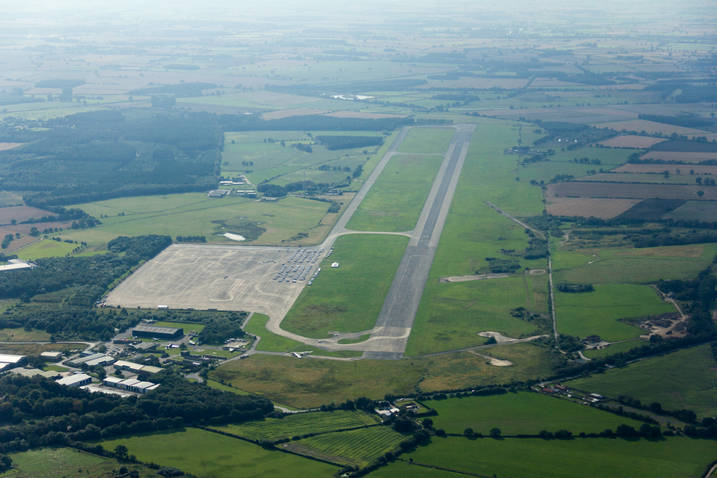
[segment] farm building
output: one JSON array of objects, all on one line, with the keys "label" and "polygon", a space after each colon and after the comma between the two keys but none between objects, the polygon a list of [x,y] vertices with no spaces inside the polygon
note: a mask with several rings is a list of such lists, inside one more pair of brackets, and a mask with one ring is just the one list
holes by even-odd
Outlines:
[{"label": "farm building", "polygon": [[82,373],[78,373],[76,374],[70,375],[57,380],[56,379],[56,383],[64,386],[73,387],[78,387],[89,384],[91,382],[91,378],[89,375]]},{"label": "farm building", "polygon": [[135,337],[167,339],[177,339],[182,337],[184,333],[182,328],[176,328],[155,326],[143,325],[137,325],[132,331],[132,335]]},{"label": "farm building", "polygon": [[25,361],[26,357],[21,355],[4,354],[0,354],[0,371],[6,370],[22,365]]}]

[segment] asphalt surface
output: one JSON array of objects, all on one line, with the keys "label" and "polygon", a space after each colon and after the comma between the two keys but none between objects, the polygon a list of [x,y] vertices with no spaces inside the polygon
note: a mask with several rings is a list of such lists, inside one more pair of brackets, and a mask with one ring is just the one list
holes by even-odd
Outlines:
[{"label": "asphalt surface", "polygon": [[435,254],[436,249],[454,193],[474,128],[470,126],[458,126],[456,132],[428,198],[408,246],[405,252],[376,323],[375,331],[371,338],[380,338],[381,350],[366,351],[362,357],[378,359],[398,359],[403,356],[413,323]]}]

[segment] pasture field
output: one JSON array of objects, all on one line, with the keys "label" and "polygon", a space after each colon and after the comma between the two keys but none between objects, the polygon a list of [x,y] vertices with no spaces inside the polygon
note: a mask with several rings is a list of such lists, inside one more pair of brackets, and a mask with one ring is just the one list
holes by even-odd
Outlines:
[{"label": "pasture field", "polygon": [[717,201],[686,201],[683,205],[668,213],[664,217],[668,219],[692,221],[717,222]]},{"label": "pasture field", "polygon": [[603,284],[608,283],[626,283],[647,284],[656,282],[661,279],[691,279],[709,265],[717,252],[717,244],[698,244],[693,245],[627,249],[621,248],[610,248],[567,251],[557,250],[554,257],[554,279],[557,283],[562,282]]},{"label": "pasture field", "polygon": [[300,360],[285,356],[255,355],[243,360],[226,363],[211,372],[210,378],[223,381],[245,392],[262,394],[279,403],[301,408],[314,407],[333,402],[338,403],[363,396],[375,399],[383,398],[387,393],[399,396],[422,391],[426,392],[531,379],[537,377],[549,377],[553,368],[555,359],[548,349],[530,344],[516,344],[489,348],[480,352],[499,359],[511,361],[514,365],[507,367],[496,367],[488,364],[486,359],[467,352],[436,356],[407,358],[395,361],[370,360],[346,361],[307,359]]},{"label": "pasture field", "polygon": [[78,247],[78,245],[59,241],[49,240],[45,239],[28,245],[16,251],[18,258],[25,260],[32,260],[50,257],[63,257],[71,254],[74,249]]},{"label": "pasture field", "polygon": [[[584,197],[607,198],[642,199],[652,198],[697,200],[699,198],[705,200],[717,200],[717,191],[713,191],[714,188],[696,185],[645,184],[632,184],[597,182],[593,183],[573,181],[554,183],[547,186],[546,197],[550,199],[557,197]],[[702,197],[698,196],[698,191],[704,192]]]},{"label": "pasture field", "polygon": [[2,328],[0,331],[0,342],[12,342],[35,341],[49,341],[51,336],[48,332],[40,330],[34,329],[28,331],[23,328]]},{"label": "pasture field", "polygon": [[462,434],[465,428],[469,427],[486,436],[493,427],[499,427],[504,435],[527,434],[537,434],[543,430],[554,432],[563,429],[571,431],[576,435],[581,432],[598,433],[608,428],[614,429],[621,424],[627,424],[639,429],[641,422],[565,400],[531,392],[521,392],[481,397],[476,396],[429,401],[425,404],[438,411],[438,416],[432,417],[435,428],[441,428],[450,433]]},{"label": "pasture field", "polygon": [[[13,469],[4,473],[0,473],[1,478],[51,478],[61,476],[67,478],[113,476],[113,470],[117,470],[121,465],[116,460],[91,454],[70,448],[44,448],[9,454],[13,462]],[[125,464],[129,471],[137,470],[142,477],[158,477],[162,476],[152,470],[141,465]]]},{"label": "pasture field", "polygon": [[267,418],[261,421],[253,421],[237,425],[216,426],[211,428],[254,440],[275,441],[308,434],[331,432],[337,430],[377,424],[379,420],[376,416],[359,411],[336,410],[328,412],[318,412],[291,414],[280,418]]},{"label": "pasture field", "polygon": [[647,149],[660,142],[666,141],[664,138],[659,138],[646,136],[630,135],[621,135],[599,142],[598,144],[609,147],[620,148]]},{"label": "pasture field", "polygon": [[446,152],[455,133],[454,128],[427,128],[422,127],[411,129],[402,144],[399,146],[398,151],[403,153],[442,154]]},{"label": "pasture field", "polygon": [[267,476],[282,477],[305,476],[332,476],[337,469],[330,465],[276,451],[271,451],[245,441],[194,428],[181,431],[132,436],[99,442],[106,449],[112,450],[119,445],[126,445],[130,454],[134,454],[139,460],[177,468],[195,475],[205,477],[236,477],[237,470],[241,470],[242,476],[251,477]]},{"label": "pasture field", "polygon": [[368,475],[372,478],[392,478],[399,477],[426,478],[458,478],[460,475],[450,471],[446,471],[428,467],[418,466],[402,461],[396,461],[386,466],[379,468]]},{"label": "pasture field", "polygon": [[[600,148],[583,147],[578,149],[563,151],[556,151],[554,155],[548,156],[547,161],[536,162],[518,166],[516,172],[521,181],[530,182],[531,180],[548,182],[558,175],[571,175],[575,177],[585,176],[590,171],[596,171],[602,169],[609,169],[627,162],[631,151],[624,149]],[[513,161],[519,165],[523,158],[513,155]],[[591,162],[587,163],[574,162],[588,157]]]},{"label": "pasture field", "polygon": [[[164,234],[172,236],[205,236],[208,242],[237,243],[221,235],[227,232],[243,235],[250,238],[252,234],[260,233],[254,244],[275,244],[300,243],[305,244],[319,242],[332,226],[337,214],[327,214],[328,204],[295,197],[288,197],[276,202],[265,202],[239,197],[209,198],[203,193],[187,193],[158,196],[145,196],[122,198],[75,205],[101,220],[103,224],[91,229],[63,232],[62,237],[85,241],[96,247],[103,247],[110,239],[122,235]],[[308,235],[302,239],[295,239],[300,232]]]},{"label": "pasture field", "polygon": [[394,155],[389,162],[347,225],[349,229],[373,231],[390,231],[395,232],[414,230],[417,221],[443,159],[439,156],[426,156]]},{"label": "pasture field", "polygon": [[556,216],[567,216],[594,217],[604,219],[609,219],[618,216],[631,208],[631,207],[640,202],[640,199],[621,199],[561,197],[550,199],[546,206],[546,211],[550,214]]},{"label": "pasture field", "polygon": [[645,343],[640,340],[626,340],[628,341],[614,343],[602,349],[596,349],[584,350],[583,354],[589,358],[603,358],[615,354],[628,351],[633,348],[645,345]]},{"label": "pasture field", "polygon": [[[335,251],[322,261],[321,271],[314,281],[312,286],[306,286],[282,323],[284,329],[309,337],[326,337],[330,331],[355,332],[371,329],[374,325],[409,239],[400,236],[360,235],[341,236],[334,244]],[[339,262],[340,268],[334,268],[330,266],[334,262]]]},{"label": "pasture field", "polygon": [[613,369],[600,374],[567,382],[570,386],[593,393],[599,393],[609,397],[624,395],[636,398],[647,404],[658,402],[667,410],[691,409],[701,416],[717,416],[717,362],[711,352],[709,344],[677,351],[663,356],[645,359],[622,368]]},{"label": "pasture field", "polygon": [[[383,137],[382,133],[373,131],[328,132],[314,131],[309,133],[302,131],[261,131],[259,132],[247,132],[225,133],[225,144],[222,159],[222,175],[227,177],[245,174],[254,185],[266,180],[281,185],[296,181],[311,180],[318,183],[337,183],[342,181],[379,149],[379,146],[334,150],[330,150],[314,141],[314,136],[331,135],[364,136]],[[313,152],[305,152],[295,148],[297,144],[311,146]]]},{"label": "pasture field", "polygon": [[700,476],[714,458],[714,443],[708,440],[697,440],[675,437],[656,442],[644,440],[632,441],[609,439],[544,440],[539,439],[469,440],[457,437],[435,439],[430,446],[422,447],[404,457],[417,463],[442,467],[446,469],[479,474],[483,476],[540,477],[550,478],[579,476],[590,478],[623,476],[653,478],[658,470],[661,477],[671,477]]},{"label": "pasture field", "polygon": [[509,310],[521,306],[535,313],[542,313],[546,311],[545,293],[547,289],[547,276],[526,276],[522,274],[509,278],[453,283],[433,283],[426,287],[426,291],[431,291],[433,300],[420,308],[406,351],[407,355],[417,355],[444,350],[458,349],[483,344],[487,339],[478,335],[479,332],[494,331],[510,337],[521,337],[540,334],[540,328],[538,324],[512,317]]},{"label": "pasture field", "polygon": [[348,431],[323,434],[284,444],[279,447],[299,453],[350,465],[363,466],[367,465],[387,452],[395,450],[401,441],[407,438],[395,431],[388,425]]},{"label": "pasture field", "polygon": [[662,300],[653,288],[645,285],[627,284],[597,284],[593,292],[577,293],[566,293],[556,290],[555,297],[558,332],[582,338],[592,335],[598,335],[604,340],[612,342],[638,337],[645,331],[617,319],[629,319],[675,312],[674,306]]}]

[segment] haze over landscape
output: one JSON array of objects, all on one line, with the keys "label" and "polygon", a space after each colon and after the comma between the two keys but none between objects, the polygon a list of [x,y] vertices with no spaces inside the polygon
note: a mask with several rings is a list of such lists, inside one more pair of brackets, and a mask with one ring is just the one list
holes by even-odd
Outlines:
[{"label": "haze over landscape", "polygon": [[257,1],[1,1],[0,53],[0,478],[49,477],[267,476],[420,477],[715,477],[717,462],[717,3],[706,1],[456,1],[334,2],[273,0]]}]

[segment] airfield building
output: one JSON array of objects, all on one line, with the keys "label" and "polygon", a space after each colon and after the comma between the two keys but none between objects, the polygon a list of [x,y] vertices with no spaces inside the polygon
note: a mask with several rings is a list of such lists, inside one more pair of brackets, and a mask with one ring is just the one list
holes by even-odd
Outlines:
[{"label": "airfield building", "polygon": [[132,330],[132,334],[134,337],[147,338],[152,338],[172,340],[178,339],[182,337],[184,333],[182,328],[162,327],[158,326],[138,325]]}]

